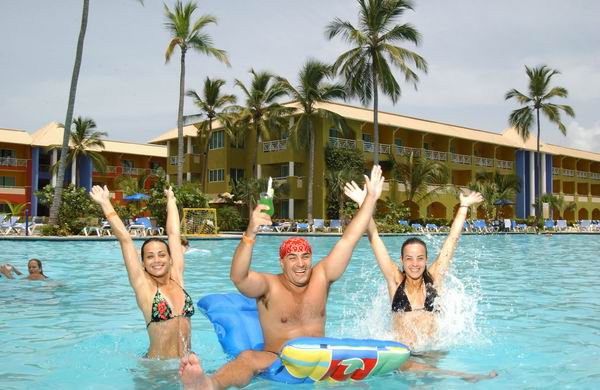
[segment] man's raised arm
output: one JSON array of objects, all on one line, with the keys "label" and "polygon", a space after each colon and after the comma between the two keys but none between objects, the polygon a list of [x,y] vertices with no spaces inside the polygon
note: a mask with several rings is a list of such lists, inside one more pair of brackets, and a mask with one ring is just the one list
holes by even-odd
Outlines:
[{"label": "man's raised arm", "polygon": [[327,279],[332,282],[340,278],[347,267],[351,258],[353,250],[355,246],[365,231],[376,207],[376,203],[380,196],[383,188],[384,179],[381,169],[379,165],[374,165],[372,169],[370,179],[365,175],[365,185],[367,192],[365,199],[359,210],[351,222],[346,228],[342,237],[336,244],[328,256],[323,259],[318,265],[324,268]]},{"label": "man's raised arm", "polygon": [[271,225],[272,223],[270,216],[262,211],[268,209],[268,206],[259,204],[254,210],[251,216],[249,224],[246,230],[243,234],[242,239],[237,247],[233,257],[230,273],[230,278],[238,290],[247,297],[254,298],[259,297],[265,294],[268,287],[267,280],[264,274],[250,270],[251,261],[253,248],[259,226],[264,225]]}]

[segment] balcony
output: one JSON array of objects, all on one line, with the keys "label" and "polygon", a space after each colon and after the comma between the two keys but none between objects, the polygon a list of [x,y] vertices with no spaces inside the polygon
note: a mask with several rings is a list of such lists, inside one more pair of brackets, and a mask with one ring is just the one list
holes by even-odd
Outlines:
[{"label": "balcony", "polygon": [[590,178],[596,180],[600,180],[600,173],[592,173],[594,172],[590,173]]},{"label": "balcony", "polygon": [[349,139],[333,137],[329,137],[329,145],[336,148],[351,149],[356,149],[356,141],[353,139]]},{"label": "balcony", "polygon": [[122,167],[122,174],[125,175],[142,175],[146,173],[146,169],[142,168],[126,167]]},{"label": "balcony", "polygon": [[0,186],[0,194],[3,195],[26,195],[26,188],[24,187],[3,186],[2,186]]},{"label": "balcony", "polygon": [[474,156],[474,161],[475,165],[483,167],[493,167],[493,159],[489,158],[481,157]]},{"label": "balcony", "polygon": [[[380,142],[379,147],[379,153],[388,154],[390,153],[391,149],[391,145],[389,144],[381,144]],[[374,143],[365,141],[363,143],[363,151],[368,152],[374,152]]]},{"label": "balcony", "polygon": [[575,171],[575,174],[577,178],[586,178],[590,177],[590,173],[589,172],[581,171]]},{"label": "balcony", "polygon": [[424,149],[424,154],[426,158],[426,159],[430,160],[441,161],[447,161],[447,153],[438,151]]},{"label": "balcony", "polygon": [[562,172],[563,176],[573,177],[575,176],[575,172],[574,170],[566,169],[562,169]]},{"label": "balcony", "polygon": [[513,168],[513,162],[511,161],[502,160],[496,159],[496,167],[502,169],[512,170]]},{"label": "balcony", "polygon": [[417,148],[398,146],[396,144],[395,148],[396,154],[401,155],[405,155],[407,156],[411,154],[416,157],[419,157],[421,153],[421,149]]},{"label": "balcony", "polygon": [[21,159],[10,157],[0,157],[0,166],[13,167],[27,167],[27,159]]},{"label": "balcony", "polygon": [[263,146],[263,152],[274,152],[286,150],[288,141],[287,139],[278,139],[280,140],[264,141],[262,142]]},{"label": "balcony", "polygon": [[471,156],[467,155],[452,153],[450,153],[450,159],[452,163],[466,165],[471,165],[472,161]]},{"label": "balcony", "polygon": [[[105,172],[103,173],[108,174],[116,174],[117,172],[118,167],[116,166],[107,166]],[[102,173],[97,167],[93,166],[93,173]]]},{"label": "balcony", "polygon": [[552,170],[553,176],[560,176],[560,168],[556,167],[553,167]]},{"label": "balcony", "polygon": [[289,186],[289,194],[287,194],[285,198],[302,199],[306,199],[306,191],[303,184],[304,178],[300,176],[286,176],[282,177],[277,177],[273,178],[274,183],[281,185],[287,183]]}]

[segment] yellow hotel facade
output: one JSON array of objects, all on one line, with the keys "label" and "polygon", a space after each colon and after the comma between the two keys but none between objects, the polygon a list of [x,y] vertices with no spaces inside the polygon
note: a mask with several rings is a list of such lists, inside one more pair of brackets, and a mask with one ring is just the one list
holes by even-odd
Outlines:
[{"label": "yellow hotel facade", "polygon": [[[445,164],[449,170],[452,184],[463,187],[474,180],[478,172],[514,173],[521,178],[522,187],[514,206],[505,206],[503,212],[506,217],[526,218],[535,214],[533,204],[537,193],[551,193],[564,196],[566,202],[576,202],[577,208],[563,216],[567,220],[600,219],[600,153],[596,153],[542,143],[540,155],[536,155],[536,142],[533,136],[524,143],[514,129],[506,129],[501,134],[389,113],[379,112],[380,143],[379,161],[389,161],[391,155],[400,156],[412,153]],[[327,187],[325,181],[325,146],[363,150],[367,171],[373,163],[373,112],[369,109],[336,103],[322,103],[318,106],[343,116],[351,129],[351,134],[343,135],[325,121],[316,122],[315,175],[313,217],[326,218]],[[275,205],[277,218],[306,219],[308,150],[297,150],[284,138],[260,141],[257,159],[259,177],[269,176],[288,183],[290,191],[288,196]],[[231,180],[252,175],[251,149],[256,147],[254,136],[250,134],[242,144],[235,145],[222,130],[215,132],[209,143],[207,193],[214,195],[231,190]],[[422,218],[452,218],[458,202],[454,195],[446,193],[429,200],[426,204],[412,205],[413,215]],[[195,150],[196,124],[184,127],[185,146],[184,151],[184,180],[195,182],[199,180],[202,160],[199,151]],[[167,175],[175,182],[177,168],[177,129],[173,129],[148,142],[167,146]],[[391,168],[384,168],[386,181],[382,198],[389,197],[400,202],[406,201],[404,185],[393,179]],[[535,158],[542,158],[542,189],[537,188],[535,174]]]}]

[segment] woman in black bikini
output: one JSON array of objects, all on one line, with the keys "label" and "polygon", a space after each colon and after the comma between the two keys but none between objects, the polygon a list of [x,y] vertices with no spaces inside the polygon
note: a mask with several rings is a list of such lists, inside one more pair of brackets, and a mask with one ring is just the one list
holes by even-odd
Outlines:
[{"label": "woman in black bikini", "polygon": [[131,285],[134,290],[138,306],[143,313],[150,342],[147,358],[165,359],[180,358],[190,351],[191,325],[190,317],[194,314],[194,303],[183,287],[184,259],[180,236],[180,222],[175,198],[171,188],[164,190],[167,201],[167,227],[168,243],[158,238],[150,238],[143,243],[141,250],[142,260],[140,259],[130,234],[116,213],[111,203],[107,187],[94,186],[89,194],[93,200],[100,205],[106,218],[109,222],[113,233],[119,241]]},{"label": "woman in black bikini", "polygon": [[[400,259],[402,264],[402,269],[393,261],[378,233],[375,223],[371,219],[367,232],[378,264],[386,281],[391,302],[391,308],[394,313],[394,326],[397,340],[408,345],[412,348],[430,343],[436,332],[434,313],[435,308],[434,301],[442,289],[442,283],[451,262],[466,219],[468,208],[482,202],[482,195],[476,192],[472,192],[467,195],[460,194],[460,205],[448,235],[436,260],[427,268],[427,260],[428,256],[426,244],[418,238],[407,239],[402,246]],[[360,204],[364,198],[364,192],[355,182],[345,184],[345,193],[353,200]]]}]

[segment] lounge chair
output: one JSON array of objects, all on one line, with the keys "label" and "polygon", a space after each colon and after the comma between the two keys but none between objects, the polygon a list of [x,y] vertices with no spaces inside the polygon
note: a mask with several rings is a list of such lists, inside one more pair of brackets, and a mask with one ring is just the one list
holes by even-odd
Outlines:
[{"label": "lounge chair", "polygon": [[544,230],[553,230],[555,229],[554,222],[553,220],[545,220],[544,225]]},{"label": "lounge chair", "polygon": [[424,230],[428,232],[439,232],[440,230],[440,228],[435,224],[430,223],[425,225],[425,229]]},{"label": "lounge chair", "polygon": [[513,230],[512,223],[511,219],[504,219],[504,223],[503,230],[507,232]]},{"label": "lounge chair", "polygon": [[413,223],[411,226],[414,231],[417,232],[425,232],[425,231],[422,225],[418,223]]},{"label": "lounge chair", "polygon": [[127,224],[126,229],[131,235],[135,236],[139,235],[144,236],[146,236],[147,232],[146,227],[143,223],[136,221],[139,219],[134,219],[136,220],[131,221]]},{"label": "lounge chair", "polygon": [[291,222],[276,222],[273,224],[273,228],[278,232],[289,232],[292,227],[293,226]]},{"label": "lounge chair", "polygon": [[556,223],[555,230],[558,231],[566,231],[568,228],[566,220],[557,220]]},{"label": "lounge chair", "polygon": [[482,233],[488,233],[492,232],[492,228],[488,226],[484,220],[475,220],[473,224],[473,228],[475,232]]},{"label": "lounge chair", "polygon": [[465,221],[463,225],[463,230],[466,232],[471,232],[473,231],[473,227],[472,224],[466,221]]},{"label": "lounge chair", "polygon": [[159,227],[152,223],[152,222],[149,218],[145,217],[140,217],[136,219],[135,223],[138,224],[143,225],[145,230],[145,234],[144,235],[148,234],[151,235],[155,234],[162,235],[164,234],[164,231],[162,227]]},{"label": "lounge chair", "polygon": [[313,222],[312,227],[312,231],[315,232],[319,229],[322,231],[326,231],[328,228],[326,227],[323,219],[314,219]]},{"label": "lounge chair", "polygon": [[14,232],[18,234],[25,231],[25,224],[19,223],[18,224],[19,217],[17,216],[11,216],[8,220],[0,224],[0,231],[2,231],[4,235],[8,235],[9,233]]},{"label": "lounge chair", "polygon": [[336,230],[340,233],[344,232],[343,231],[343,228],[341,222],[341,220],[337,219],[333,219],[331,220],[330,221],[329,230],[332,231],[335,229]]},{"label": "lounge chair", "polygon": [[591,231],[592,223],[591,225],[591,220],[581,220],[578,227],[578,231],[584,231],[586,232]]},{"label": "lounge chair", "polygon": [[311,229],[309,224],[307,223],[297,223],[296,226],[296,232],[298,232],[302,230],[304,230],[308,232],[310,232]]}]

